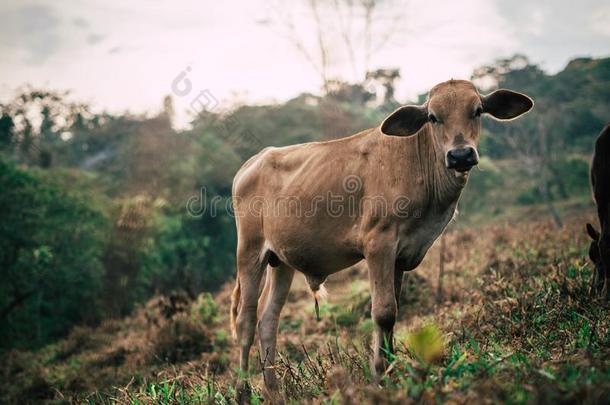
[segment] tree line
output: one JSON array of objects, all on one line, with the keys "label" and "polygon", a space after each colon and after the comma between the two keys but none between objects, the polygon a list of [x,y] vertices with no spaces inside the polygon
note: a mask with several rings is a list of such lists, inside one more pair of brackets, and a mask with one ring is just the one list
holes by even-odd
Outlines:
[{"label": "tree line", "polygon": [[[74,101],[70,93],[24,87],[11,100],[0,105],[0,226],[0,304],[0,349],[38,347],[62,336],[75,324],[94,324],[106,318],[122,316],[153,295],[178,291],[192,297],[203,291],[214,291],[234,275],[235,225],[230,212],[220,209],[213,216],[187,210],[187,202],[210,205],[212,197],[223,206],[230,200],[232,178],[241,163],[264,147],[338,138],[376,125],[398,105],[393,91],[401,75],[397,69],[379,69],[368,73],[359,84],[327,79],[322,95],[305,93],[278,105],[239,105],[227,112],[204,111],[193,117],[190,129],[177,130],[172,126],[173,108],[168,97],[159,111],[151,116],[94,112],[91,106]],[[506,204],[545,204],[560,225],[561,219],[554,204],[571,197],[588,194],[588,159],[595,136],[610,117],[610,59],[574,59],[557,75],[549,75],[520,54],[476,69],[472,77],[484,93],[503,86],[529,93],[537,101],[534,113],[508,127],[485,121],[481,148],[484,172],[474,173],[461,203],[464,212],[479,210],[486,204],[501,206],[499,200],[510,197]],[[526,186],[509,194],[502,192],[507,176],[520,176]]]}]

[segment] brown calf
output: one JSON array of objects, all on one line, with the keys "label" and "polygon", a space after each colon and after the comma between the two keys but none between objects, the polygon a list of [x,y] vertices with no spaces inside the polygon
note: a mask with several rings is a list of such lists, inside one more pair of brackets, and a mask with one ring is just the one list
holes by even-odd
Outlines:
[{"label": "brown calf", "polygon": [[[278,321],[296,269],[306,276],[312,290],[317,293],[327,277],[364,259],[367,263],[372,297],[372,317],[377,326],[374,338],[374,369],[379,376],[386,368],[385,349],[392,351],[392,339],[403,272],[414,269],[454,215],[459,196],[468,178],[470,169],[478,163],[477,145],[479,140],[481,115],[488,114],[500,120],[511,120],[530,110],[534,104],[528,96],[508,90],[499,90],[482,97],[470,81],[451,80],[433,87],[425,105],[401,107],[388,116],[381,125],[346,138],[263,150],[244,164],[233,180],[233,194],[238,236],[237,259],[237,280],[232,303],[232,325],[241,350],[240,367],[245,373],[248,369],[249,352],[254,340],[258,305],[262,307],[259,326],[261,358],[266,389],[270,398],[280,398],[274,368]],[[264,273],[266,277],[264,291],[261,296],[259,289]],[[238,385],[239,393],[248,383],[242,380]]]}]

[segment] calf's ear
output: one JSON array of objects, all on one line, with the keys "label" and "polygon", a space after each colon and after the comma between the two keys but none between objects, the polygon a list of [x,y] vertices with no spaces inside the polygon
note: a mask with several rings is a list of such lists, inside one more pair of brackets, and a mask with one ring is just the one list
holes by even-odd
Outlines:
[{"label": "calf's ear", "polygon": [[599,240],[600,234],[593,226],[592,224],[588,223],[586,225],[586,229],[587,233],[592,240],[597,241]]},{"label": "calf's ear", "polygon": [[505,89],[499,89],[486,96],[481,96],[483,112],[489,114],[499,120],[510,120],[516,118],[532,109],[534,103],[531,98],[523,94],[513,91]]},{"label": "calf's ear", "polygon": [[423,106],[408,105],[399,108],[387,117],[381,124],[381,132],[386,135],[397,136],[408,136],[417,133],[428,120],[428,115],[427,108]]}]

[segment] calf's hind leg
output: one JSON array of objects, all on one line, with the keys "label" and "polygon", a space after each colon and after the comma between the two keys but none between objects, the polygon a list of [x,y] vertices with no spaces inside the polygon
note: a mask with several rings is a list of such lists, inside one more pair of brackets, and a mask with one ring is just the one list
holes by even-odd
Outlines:
[{"label": "calf's hind leg", "polygon": [[246,250],[238,248],[237,257],[237,274],[239,286],[239,297],[238,314],[236,320],[236,331],[237,343],[240,348],[240,368],[242,375],[238,377],[237,394],[239,403],[245,403],[249,402],[249,392],[247,380],[247,375],[249,364],[249,353],[254,340],[257,318],[257,307],[260,289],[259,288],[262,276],[267,263],[267,258],[260,255],[260,251]]}]

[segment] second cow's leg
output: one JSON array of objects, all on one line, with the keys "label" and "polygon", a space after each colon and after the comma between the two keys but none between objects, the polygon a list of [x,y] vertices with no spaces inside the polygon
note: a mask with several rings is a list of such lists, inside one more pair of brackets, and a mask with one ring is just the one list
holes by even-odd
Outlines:
[{"label": "second cow's leg", "polygon": [[277,334],[279,319],[281,311],[286,301],[293,280],[294,270],[290,267],[281,263],[279,267],[273,268],[269,266],[267,269],[268,285],[269,289],[265,298],[264,308],[259,323],[260,349],[260,355],[263,368],[263,376],[267,393],[272,402],[280,401],[278,387],[277,379],[274,367],[275,363]]},{"label": "second cow's leg", "polygon": [[369,277],[372,303],[371,312],[372,318],[376,325],[376,329],[373,341],[373,363],[378,379],[385,371],[388,364],[388,359],[393,351],[393,331],[398,307],[396,297],[398,289],[396,288],[395,249],[393,244],[389,243],[386,245],[380,245],[372,246],[366,257],[367,264],[369,268]]}]

